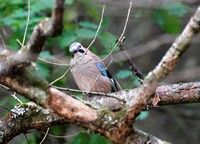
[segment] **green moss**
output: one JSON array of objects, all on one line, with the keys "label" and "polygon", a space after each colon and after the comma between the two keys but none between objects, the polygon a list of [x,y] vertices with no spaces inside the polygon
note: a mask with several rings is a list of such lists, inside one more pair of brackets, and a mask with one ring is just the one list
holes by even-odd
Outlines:
[{"label": "green moss", "polygon": [[100,109],[99,112],[100,118],[104,120],[101,120],[105,122],[103,123],[109,126],[111,126],[117,123],[122,119],[120,118],[123,118],[126,113],[127,110],[126,107],[123,107],[123,108],[116,112],[114,112],[108,109],[109,108]]}]

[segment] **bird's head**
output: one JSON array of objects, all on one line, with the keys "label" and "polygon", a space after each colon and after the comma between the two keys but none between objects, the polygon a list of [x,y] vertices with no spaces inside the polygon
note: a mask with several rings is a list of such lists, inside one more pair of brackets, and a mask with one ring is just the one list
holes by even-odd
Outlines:
[{"label": "bird's head", "polygon": [[77,53],[81,54],[85,53],[85,48],[78,42],[74,42],[70,45],[69,50],[70,52],[74,54],[78,54]]}]

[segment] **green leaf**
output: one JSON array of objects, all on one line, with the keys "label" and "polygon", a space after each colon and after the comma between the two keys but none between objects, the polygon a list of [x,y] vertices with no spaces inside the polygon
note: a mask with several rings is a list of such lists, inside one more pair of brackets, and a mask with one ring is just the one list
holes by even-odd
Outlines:
[{"label": "green leaf", "polygon": [[101,144],[109,144],[109,141],[104,137],[98,134],[89,134],[91,135],[84,133],[80,133],[80,134],[74,137],[71,143],[72,144],[98,144],[96,143]]},{"label": "green leaf", "polygon": [[45,59],[51,59],[52,56],[49,51],[43,51],[38,55],[41,57]]},{"label": "green leaf", "polygon": [[38,1],[33,0],[32,4],[31,2],[32,6],[31,4],[31,9],[35,12],[36,10],[39,14],[39,11],[44,10],[51,9],[52,8],[54,4],[54,0],[36,0]]},{"label": "green leaf", "polygon": [[[28,142],[31,144],[37,144],[38,142],[36,135],[36,133],[28,133],[28,136],[26,133],[26,135],[28,138]],[[25,142],[22,144],[27,144],[27,142],[25,138],[24,138],[23,142]],[[19,143],[20,143],[23,141],[21,140]]]},{"label": "green leaf", "polygon": [[[22,18],[26,19],[28,14],[28,12],[21,9],[20,10],[16,10],[12,13],[13,14],[9,16],[9,18]],[[16,20],[17,20],[18,19],[16,19]]]},{"label": "green leaf", "polygon": [[132,75],[131,71],[129,70],[119,70],[116,75],[117,78],[119,79],[123,79],[127,78]]},{"label": "green leaf", "polygon": [[182,17],[183,16],[187,13],[189,9],[188,6],[185,5],[181,3],[177,2],[173,2],[173,4],[169,3],[164,5],[163,8],[164,9],[170,14],[168,15],[173,15],[178,17]]},{"label": "green leaf", "polygon": [[6,106],[6,107],[11,109],[12,108],[16,105],[17,105],[18,102],[10,96],[9,95],[3,98],[1,98],[0,105]]},{"label": "green leaf", "polygon": [[19,4],[23,3],[23,1],[21,0],[16,0],[12,1],[12,0],[9,2],[12,4],[16,4],[14,5]]},{"label": "green leaf", "polygon": [[139,79],[135,77],[131,78],[133,79],[132,82],[134,86],[138,87],[142,84],[139,82]]},{"label": "green leaf", "polygon": [[42,77],[47,78],[49,77],[50,71],[48,66],[44,64],[40,63],[36,63],[37,65],[35,66],[39,69],[38,70]]},{"label": "green leaf", "polygon": [[91,17],[95,19],[95,20],[99,20],[100,16],[100,14],[97,8],[96,6],[95,8],[94,2],[90,0],[84,0],[84,4],[86,8],[85,11],[86,14]]},{"label": "green leaf", "polygon": [[66,0],[65,3],[65,4],[69,5],[72,5],[74,2],[74,0]]},{"label": "green leaf", "polygon": [[[52,134],[57,135],[61,135],[62,133],[63,132],[68,129],[62,129],[61,126],[57,125],[53,125],[55,126],[52,126],[51,131]],[[66,127],[64,124],[62,127]]]},{"label": "green leaf", "polygon": [[13,50],[16,51],[21,47],[17,41],[15,40],[21,36],[18,36],[18,34],[14,34],[16,35],[12,35],[8,40],[7,43],[7,47],[8,47]]},{"label": "green leaf", "polygon": [[78,38],[85,39],[90,39],[94,37],[96,32],[96,31],[84,28],[80,28],[82,29],[77,29],[75,32]]},{"label": "green leaf", "polygon": [[98,142],[100,144],[109,144],[109,141],[104,137],[99,134],[92,134],[90,144],[96,144]]},{"label": "green leaf", "polygon": [[94,23],[86,21],[81,21],[83,22],[79,22],[79,25],[85,28],[94,29],[96,30],[98,26],[99,25],[97,25]]},{"label": "green leaf", "polygon": [[153,13],[154,20],[157,24],[161,26],[161,27],[165,32],[172,33],[180,33],[181,27],[181,23],[180,18],[177,17],[173,15],[169,15],[167,11],[165,10],[155,10]]},{"label": "green leaf", "polygon": [[14,24],[16,20],[12,18],[8,17],[7,17],[2,20],[4,24],[4,25],[9,26],[13,24],[13,22]]},{"label": "green leaf", "polygon": [[137,120],[142,120],[146,119],[149,115],[149,112],[145,111],[141,112],[139,116],[138,115]]},{"label": "green leaf", "polygon": [[68,48],[69,45],[73,42],[77,40],[77,35],[73,32],[66,32],[63,37],[60,37],[59,40],[59,44],[62,49]]},{"label": "green leaf", "polygon": [[103,45],[105,49],[104,54],[105,54],[109,53],[111,49],[113,49],[116,43],[116,37],[110,33],[108,32],[103,32],[102,34],[98,36],[102,45]]},{"label": "green leaf", "polygon": [[181,29],[181,17],[183,17],[188,11],[188,7],[185,5],[177,2],[173,2],[173,3],[163,5],[162,7],[153,11],[153,18],[156,23],[161,26],[162,29],[166,32],[176,34],[176,33],[180,33]]}]

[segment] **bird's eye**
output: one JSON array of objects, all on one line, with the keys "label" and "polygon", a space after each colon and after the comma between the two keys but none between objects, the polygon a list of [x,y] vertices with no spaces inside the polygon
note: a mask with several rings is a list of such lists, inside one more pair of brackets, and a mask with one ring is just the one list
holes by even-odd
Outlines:
[{"label": "bird's eye", "polygon": [[82,49],[79,49],[78,52],[82,53],[86,52]]},{"label": "bird's eye", "polygon": [[74,53],[72,54],[75,54],[79,51],[76,50],[72,52]]}]

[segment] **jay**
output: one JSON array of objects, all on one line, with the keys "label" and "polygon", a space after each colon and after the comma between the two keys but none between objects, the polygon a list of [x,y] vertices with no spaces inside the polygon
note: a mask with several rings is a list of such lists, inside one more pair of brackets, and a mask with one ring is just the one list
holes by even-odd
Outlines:
[{"label": "jay", "polygon": [[100,58],[89,50],[84,47],[78,42],[75,42],[70,45],[69,50],[74,56],[71,60],[70,62],[71,70],[72,75],[79,89],[84,91],[101,92],[107,93],[112,92],[118,91],[119,89],[117,83],[113,78],[110,73],[106,68],[105,65]]}]

